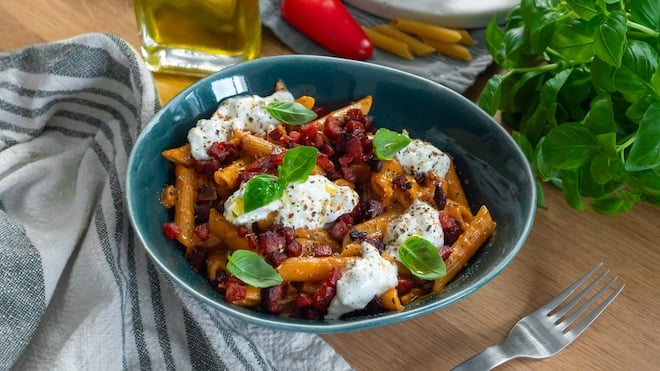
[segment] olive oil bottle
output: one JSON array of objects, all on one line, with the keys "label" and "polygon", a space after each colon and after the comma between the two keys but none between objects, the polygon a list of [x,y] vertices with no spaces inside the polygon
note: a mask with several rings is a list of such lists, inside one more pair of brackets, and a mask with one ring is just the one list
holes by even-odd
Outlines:
[{"label": "olive oil bottle", "polygon": [[205,75],[219,70],[233,64],[253,59],[259,55],[261,46],[261,26],[258,0],[135,0],[135,10],[142,46],[142,54],[149,68],[154,71],[199,75]]}]

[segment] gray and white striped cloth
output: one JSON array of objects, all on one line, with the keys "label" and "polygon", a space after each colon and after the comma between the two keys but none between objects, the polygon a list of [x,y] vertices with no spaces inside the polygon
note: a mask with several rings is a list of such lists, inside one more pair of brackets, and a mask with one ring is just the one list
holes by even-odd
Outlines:
[{"label": "gray and white striped cloth", "polygon": [[117,37],[103,34],[87,34],[59,42],[32,46],[0,55],[0,369],[37,370],[45,369],[78,370],[188,369],[265,370],[351,369],[345,360],[317,335],[283,332],[257,327],[228,317],[203,304],[176,287],[151,262],[130,227],[124,203],[125,171],[128,156],[136,137],[159,107],[158,98],[152,78],[134,49]]}]

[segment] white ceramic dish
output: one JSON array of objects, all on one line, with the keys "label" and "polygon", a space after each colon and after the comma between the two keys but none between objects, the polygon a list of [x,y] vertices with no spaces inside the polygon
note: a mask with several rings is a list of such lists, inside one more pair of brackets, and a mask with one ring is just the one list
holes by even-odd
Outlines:
[{"label": "white ceramic dish", "polygon": [[520,3],[520,0],[345,0],[345,2],[370,13],[387,19],[402,18],[412,19],[452,28],[478,28],[485,27],[495,14],[499,22],[503,21],[509,10],[514,6]]}]

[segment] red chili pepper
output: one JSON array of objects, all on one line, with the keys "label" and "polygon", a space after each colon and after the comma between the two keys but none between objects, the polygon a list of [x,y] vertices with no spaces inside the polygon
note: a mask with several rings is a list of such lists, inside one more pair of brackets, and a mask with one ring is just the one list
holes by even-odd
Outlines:
[{"label": "red chili pepper", "polygon": [[283,0],[281,6],[281,13],[284,19],[295,28],[337,56],[353,59],[364,60],[371,57],[373,50],[373,45],[365,33],[340,0]]}]

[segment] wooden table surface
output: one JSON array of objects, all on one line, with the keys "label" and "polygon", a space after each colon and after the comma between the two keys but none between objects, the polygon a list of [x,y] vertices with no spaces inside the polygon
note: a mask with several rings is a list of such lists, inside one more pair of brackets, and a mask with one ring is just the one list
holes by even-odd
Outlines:
[{"label": "wooden table surface", "polygon": [[[548,210],[538,210],[533,230],[521,252],[505,270],[486,286],[455,305],[407,322],[383,328],[343,334],[322,335],[357,370],[445,370],[482,349],[503,339],[513,324],[520,318],[549,299],[598,262],[602,262],[627,285],[621,295],[576,342],[553,358],[544,360],[519,359],[504,365],[501,369],[566,370],[576,369],[641,370],[660,367],[660,209],[649,205],[639,205],[625,215],[610,217],[599,215],[591,211],[577,212],[568,207],[557,189],[544,186]],[[139,43],[131,0],[5,0],[0,3],[0,53],[33,44],[53,41],[89,32],[103,32],[119,35],[138,49]],[[163,103],[195,80],[190,78],[156,74],[157,84]],[[262,56],[291,53],[289,49],[265,30]],[[465,95],[474,101],[490,69]]]}]

